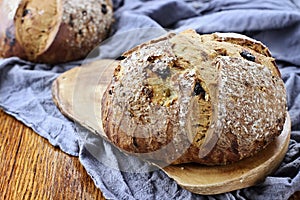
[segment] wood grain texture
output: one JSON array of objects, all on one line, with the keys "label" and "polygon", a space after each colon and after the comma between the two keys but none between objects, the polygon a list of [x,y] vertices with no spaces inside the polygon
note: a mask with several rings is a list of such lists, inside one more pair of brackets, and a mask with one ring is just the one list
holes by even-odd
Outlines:
[{"label": "wood grain texture", "polygon": [[28,200],[47,199],[87,199],[105,199],[100,190],[96,188],[92,180],[88,175],[83,167],[80,163],[77,157],[73,157],[66,154],[51,145],[48,141],[37,134],[17,120],[0,110],[0,192],[0,199],[7,199],[11,200],[18,199]]}]

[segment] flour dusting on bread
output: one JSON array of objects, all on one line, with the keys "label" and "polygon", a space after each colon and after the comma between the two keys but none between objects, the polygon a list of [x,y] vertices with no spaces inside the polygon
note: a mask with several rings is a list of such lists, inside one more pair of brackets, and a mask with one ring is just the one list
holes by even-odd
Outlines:
[{"label": "flour dusting on bread", "polygon": [[111,82],[106,91],[102,100],[102,117],[104,130],[110,141],[122,150],[142,157],[153,162],[160,163],[175,164],[193,162],[210,165],[228,164],[254,155],[263,149],[281,133],[286,115],[286,97],[284,85],[274,61],[267,47],[255,40],[238,34],[226,34],[220,33],[200,35],[191,29],[177,34],[172,33],[136,47],[123,54],[124,58],[116,69]]}]

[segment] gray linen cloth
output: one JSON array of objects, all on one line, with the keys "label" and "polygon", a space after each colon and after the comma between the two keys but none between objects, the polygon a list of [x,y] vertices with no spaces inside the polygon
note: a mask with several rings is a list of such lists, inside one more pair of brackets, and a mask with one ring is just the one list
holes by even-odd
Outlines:
[{"label": "gray linen cloth", "polygon": [[177,31],[192,28],[200,33],[223,32],[236,32],[245,34],[261,41],[269,47],[279,66],[287,89],[288,109],[292,122],[292,133],[288,151],[281,165],[276,172],[270,175],[261,183],[255,186],[219,195],[206,196],[194,194],[182,188],[160,170],[156,170],[148,164],[134,157],[125,155],[103,140],[63,116],[52,102],[51,89],[51,84],[56,77],[65,71],[81,64],[83,60],[54,66],[27,62],[15,57],[0,60],[0,106],[6,113],[10,114],[31,128],[38,134],[47,139],[52,145],[56,146],[69,155],[78,156],[83,166],[107,199],[264,199],[286,199],[296,191],[300,191],[300,34],[300,0],[210,0],[187,0],[183,1],[175,0],[114,0],[115,20],[111,33],[111,39],[101,44],[96,58],[116,58],[124,51],[142,42],[164,33],[166,28]]}]

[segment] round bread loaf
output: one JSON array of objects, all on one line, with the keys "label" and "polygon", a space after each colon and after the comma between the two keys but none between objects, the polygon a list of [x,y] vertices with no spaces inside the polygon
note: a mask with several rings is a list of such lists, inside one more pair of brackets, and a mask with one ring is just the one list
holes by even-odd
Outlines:
[{"label": "round bread loaf", "polygon": [[220,165],[235,162],[247,157],[252,156],[263,149],[281,133],[286,117],[286,97],[285,88],[278,69],[268,49],[262,43],[245,36],[233,33],[217,33],[206,35],[200,35],[191,29],[178,34],[171,33],[165,36],[141,45],[123,54],[124,58],[115,70],[113,78],[102,99],[102,119],[104,131],[111,142],[124,151],[141,157],[161,165],[194,162],[209,165]]},{"label": "round bread loaf", "polygon": [[6,57],[17,56],[23,59],[35,62],[48,63],[53,64],[66,62],[81,59],[87,56],[102,40],[106,38],[113,20],[113,10],[111,0],[92,0],[88,1],[78,0],[50,0],[46,1],[32,0],[18,0],[14,1],[2,0],[0,2],[1,15],[0,24],[0,57]]}]

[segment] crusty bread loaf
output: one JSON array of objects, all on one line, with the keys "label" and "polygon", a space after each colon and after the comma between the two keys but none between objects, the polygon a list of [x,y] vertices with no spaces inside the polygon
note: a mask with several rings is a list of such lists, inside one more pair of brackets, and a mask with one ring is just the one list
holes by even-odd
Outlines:
[{"label": "crusty bread loaf", "polygon": [[14,1],[2,0],[0,2],[1,15],[0,24],[0,57],[6,57],[17,56],[23,59],[35,62],[49,63],[53,64],[66,62],[81,59],[85,57],[107,36],[113,20],[113,10],[111,0],[92,0],[88,1],[78,0],[50,0],[46,1],[32,0],[18,0]]},{"label": "crusty bread loaf", "polygon": [[19,43],[16,39],[15,34],[14,17],[19,4],[22,1],[20,0],[11,1],[7,0],[0,0],[0,58],[5,58],[14,56],[25,57],[25,54],[22,47],[21,47]]},{"label": "crusty bread loaf", "polygon": [[269,50],[262,43],[242,35],[233,33],[217,33],[206,35],[200,35],[191,29],[178,34],[171,33],[166,36],[143,44],[124,53],[124,58],[116,69],[111,82],[106,91],[102,100],[102,117],[104,130],[110,141],[125,152],[134,154],[161,165],[194,162],[210,165],[215,165],[231,163],[256,154],[264,148],[278,136],[282,131],[286,115],[286,95],[283,81]]}]

